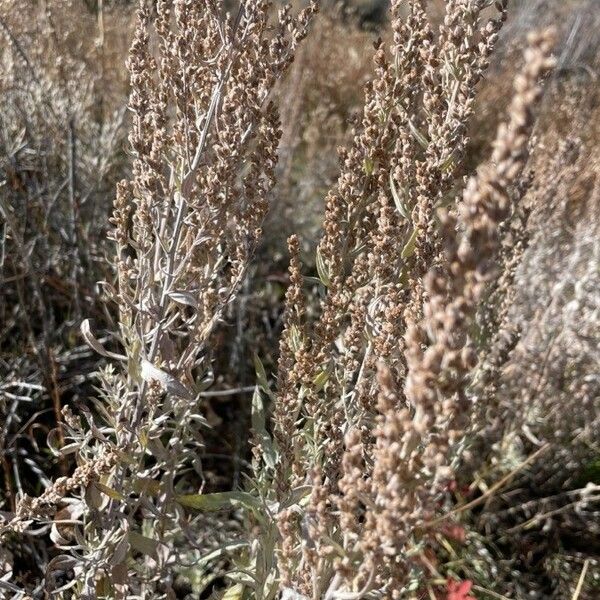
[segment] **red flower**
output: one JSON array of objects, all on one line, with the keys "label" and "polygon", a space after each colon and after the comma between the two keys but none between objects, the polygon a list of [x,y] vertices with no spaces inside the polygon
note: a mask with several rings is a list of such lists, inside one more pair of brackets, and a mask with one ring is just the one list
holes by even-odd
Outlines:
[{"label": "red flower", "polygon": [[473,597],[468,595],[471,590],[473,584],[469,580],[461,582],[449,579],[447,582],[447,595],[446,600],[477,600]]},{"label": "red flower", "polygon": [[456,492],[458,488],[458,484],[456,480],[452,479],[447,482],[446,487],[449,492]]},{"label": "red flower", "polygon": [[465,529],[461,525],[455,524],[447,524],[441,528],[441,531],[446,538],[464,544],[466,539],[466,533]]}]

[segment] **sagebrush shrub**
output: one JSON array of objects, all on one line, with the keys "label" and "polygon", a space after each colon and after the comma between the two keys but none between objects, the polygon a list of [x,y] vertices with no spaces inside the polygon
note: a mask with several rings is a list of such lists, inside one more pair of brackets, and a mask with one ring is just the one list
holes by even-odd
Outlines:
[{"label": "sagebrush shrub", "polygon": [[[90,7],[86,28],[99,33],[52,67],[24,30],[17,40],[15,17],[0,22],[11,49],[1,90],[5,107],[0,208],[12,277],[30,276],[2,304],[5,315],[14,309],[27,342],[33,346],[44,385],[29,383],[35,370],[11,354],[1,391],[12,403],[0,436],[0,453],[10,511],[1,515],[0,589],[10,597],[131,598],[209,597],[272,599],[471,598],[469,594],[547,597],[549,574],[554,594],[587,594],[597,571],[593,552],[543,539],[545,533],[576,535],[592,546],[600,497],[598,471],[597,283],[598,161],[594,158],[596,94],[582,102],[580,80],[554,80],[543,103],[557,33],[550,29],[530,34],[514,75],[488,70],[509,12],[507,0],[391,1],[389,34],[377,40],[359,116],[354,113],[367,61],[355,56],[339,70],[326,59],[344,60],[342,11],[317,24],[317,42],[305,41],[317,4],[297,11],[252,0],[234,6],[217,0],[140,0],[127,62],[130,81],[128,111],[130,172],[117,183],[109,235],[88,208],[105,181],[125,171],[118,147],[125,116],[118,107],[122,84],[102,90],[111,73],[104,19],[116,16],[101,1]],[[206,399],[248,390],[210,389],[235,378],[215,357],[223,330],[252,277],[259,288],[261,265],[250,268],[258,250],[261,260],[277,260],[277,240],[299,224],[303,228],[288,239],[289,269],[273,332],[280,330],[274,379],[255,350],[256,384],[251,402],[250,463],[236,455],[245,478],[242,486],[214,492],[203,462],[211,422],[220,419],[220,431],[234,428],[206,406]],[[69,281],[68,324],[81,323],[81,337],[103,364],[72,404],[62,406],[54,304],[45,300],[44,287],[56,271]],[[37,457],[27,463],[41,484],[21,486],[15,437],[16,411],[27,389],[50,394],[55,423],[46,440],[62,471],[51,481]],[[313,241],[315,223],[304,223],[296,193],[314,203],[333,167],[332,147],[338,142],[339,173],[325,196],[320,239]],[[39,25],[58,55],[64,53],[53,21],[74,9],[68,0],[42,9]],[[10,549],[26,538],[44,576],[26,575]],[[506,97],[499,117],[476,101],[480,87],[487,99],[496,83]],[[575,43],[582,12],[562,44],[584,58],[595,48]],[[370,32],[352,30],[350,37],[363,49]],[[99,266],[109,243],[115,247],[111,265]],[[32,326],[26,318],[28,305],[42,321]],[[264,228],[266,216],[275,200],[282,202]],[[53,249],[41,270],[36,268],[47,247]],[[97,162],[89,135],[100,138]],[[235,343],[240,339],[244,319],[238,317]],[[51,210],[65,196],[58,218]],[[571,65],[563,50],[558,66]],[[232,459],[219,447],[213,456]]]}]

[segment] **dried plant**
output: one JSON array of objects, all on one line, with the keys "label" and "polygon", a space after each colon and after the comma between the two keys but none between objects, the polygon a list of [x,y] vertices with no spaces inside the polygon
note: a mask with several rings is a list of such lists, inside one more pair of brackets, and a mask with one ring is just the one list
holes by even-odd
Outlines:
[{"label": "dried plant", "polygon": [[[296,10],[261,0],[139,0],[136,12],[127,1],[28,3],[28,17],[20,19],[15,0],[0,0],[3,75],[0,79],[0,188],[2,298],[0,427],[0,590],[7,598],[341,600],[428,598],[466,600],[476,597],[595,598],[600,580],[596,523],[599,512],[598,241],[599,206],[597,40],[589,34],[596,16],[588,0],[560,3],[543,15],[543,1],[509,7],[508,0],[392,0],[386,30],[379,0],[327,3],[318,18],[314,2]],[[545,27],[523,39],[537,18]],[[122,150],[128,126],[130,161]],[[122,40],[133,38],[126,60]]]},{"label": "dried plant", "polygon": [[[435,234],[434,206],[447,204],[446,195],[455,194],[451,172],[462,151],[470,101],[498,25],[493,23],[482,30],[485,41],[463,58],[442,26],[439,45],[442,58],[437,60],[423,8],[415,2],[406,25],[395,18],[395,69],[390,68],[380,48],[377,54],[378,78],[367,95],[363,128],[355,137],[352,151],[342,153],[342,176],[328,198],[324,235],[317,254],[318,275],[327,290],[313,334],[306,320],[296,238],[289,243],[292,257],[274,411],[274,433],[279,455],[274,477],[277,502],[286,505],[308,484],[312,489],[305,510],[298,507],[299,516],[287,509],[278,520],[284,585],[305,597],[365,597],[374,591],[397,598],[406,592],[422,557],[418,549],[436,532],[436,516],[465,436],[471,404],[465,390],[478,356],[468,338],[478,305],[495,272],[494,259],[500,248],[500,223],[511,214],[512,201],[519,192],[534,120],[532,111],[541,98],[540,80],[551,66],[549,36],[532,37],[522,73],[517,78],[508,123],[500,128],[489,165],[482,166],[467,184],[457,211],[450,205],[441,215],[442,233]],[[402,97],[393,97],[396,87],[408,95],[414,86],[418,92],[406,102],[412,109],[419,98],[431,109],[437,93],[439,106],[449,112],[439,125],[429,123],[427,138],[414,123],[417,117],[403,111]],[[417,191],[414,200],[400,198],[395,181],[404,176],[388,149],[396,147],[397,157],[410,155],[414,187],[403,184],[402,189]],[[465,77],[458,111],[453,105],[462,80],[444,90],[444,66],[450,64]],[[411,213],[416,220],[405,246],[392,245]],[[446,26],[465,21],[463,4],[448,7]],[[422,70],[401,71],[403,58],[410,65],[424,55],[427,60]],[[411,84],[410,76],[426,71],[431,86]],[[398,336],[406,330],[406,364],[398,354]],[[401,114],[385,113],[386,100]],[[374,389],[379,389],[379,403],[373,404]],[[429,269],[422,288],[419,274]],[[443,74],[428,73],[435,64]],[[379,360],[379,380],[372,375]],[[406,78],[394,85],[393,74]],[[384,140],[395,131],[396,142]],[[421,164],[417,145],[425,152]],[[419,218],[428,225],[420,230]],[[345,454],[342,441],[347,430]],[[399,43],[407,35],[406,47]]]},{"label": "dried plant", "polygon": [[[105,283],[109,295],[119,306],[119,331],[114,333],[125,354],[110,352],[95,338],[87,319],[82,322],[82,335],[94,350],[121,363],[118,368],[108,367],[100,375],[99,422],[87,413],[89,429],[67,412],[62,452],[75,445],[81,465],[72,476],[58,481],[37,499],[22,497],[7,528],[23,528],[32,520],[56,515],[53,525],[58,528],[63,520],[55,510],[67,494],[74,498],[66,506],[78,540],[73,546],[58,532],[54,541],[73,552],[49,562],[45,589],[56,593],[73,588],[78,597],[97,598],[99,587],[119,596],[171,597],[175,566],[181,563],[178,546],[195,548],[193,531],[182,505],[201,488],[202,472],[197,456],[206,419],[198,412],[202,394],[212,382],[209,337],[240,286],[260,233],[273,177],[279,131],[278,111],[268,98],[273,85],[291,63],[297,45],[305,35],[314,5],[293,17],[288,7],[281,10],[273,23],[266,2],[243,2],[236,15],[223,17],[220,3],[158,2],[155,16],[142,0],[128,63],[132,88],[129,105],[132,115],[130,142],[135,154],[132,179],[119,183],[112,221],[117,249],[117,289]],[[56,590],[53,572],[73,568],[76,576]],[[128,557],[140,551],[144,559],[130,563]],[[183,483],[180,476],[188,471],[194,474]]]}]

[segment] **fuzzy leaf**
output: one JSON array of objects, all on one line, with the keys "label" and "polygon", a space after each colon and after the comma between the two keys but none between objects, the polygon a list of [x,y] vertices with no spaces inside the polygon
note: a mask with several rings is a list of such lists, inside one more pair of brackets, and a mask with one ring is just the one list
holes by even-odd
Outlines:
[{"label": "fuzzy leaf", "polygon": [[259,357],[256,353],[253,353],[253,360],[257,378],[258,383],[263,390],[268,391],[269,388],[268,383],[266,372],[263,364]]},{"label": "fuzzy leaf", "polygon": [[274,469],[276,461],[276,455],[271,438],[266,429],[266,421],[264,403],[259,388],[256,386],[252,400],[252,428],[259,441],[262,451],[262,457],[265,463],[269,468]]},{"label": "fuzzy leaf", "polygon": [[413,255],[416,247],[416,242],[418,233],[418,229],[414,228],[408,240],[403,248],[401,255],[401,259],[407,259]]},{"label": "fuzzy leaf", "polygon": [[140,477],[135,479],[133,483],[133,488],[136,493],[145,495],[156,496],[160,493],[160,483],[153,479],[145,477]]},{"label": "fuzzy leaf", "polygon": [[292,324],[289,331],[289,341],[290,347],[293,352],[297,353],[302,348],[303,344],[301,333],[296,325]]},{"label": "fuzzy leaf", "polygon": [[92,333],[89,318],[82,321],[80,328],[83,338],[90,347],[99,354],[105,357],[120,360],[127,360],[126,356],[107,351]]},{"label": "fuzzy leaf", "polygon": [[158,541],[152,539],[132,531],[129,531],[129,542],[134,549],[147,556],[153,557],[157,557],[157,549],[159,545]]},{"label": "fuzzy leaf", "polygon": [[454,161],[454,156],[451,152],[441,163],[439,167],[441,171],[447,171],[454,167],[455,159]]},{"label": "fuzzy leaf", "polygon": [[77,443],[72,443],[61,447],[61,432],[60,428],[54,428],[47,434],[47,445],[49,449],[54,456],[61,457],[71,454],[77,451],[81,446]]},{"label": "fuzzy leaf", "polygon": [[122,494],[106,485],[99,482],[96,482],[92,484],[99,490],[106,495],[112,499],[124,502],[125,498]]},{"label": "fuzzy leaf", "polygon": [[72,556],[62,554],[64,555],[59,555],[50,560],[46,567],[46,573],[59,572],[65,572],[72,568],[77,564],[77,560]]},{"label": "fuzzy leaf", "polygon": [[227,590],[225,592],[221,598],[221,600],[242,600],[244,593],[244,585],[238,583],[233,586]]},{"label": "fuzzy leaf", "polygon": [[258,499],[254,496],[246,492],[240,491],[231,491],[229,492],[220,492],[208,494],[192,494],[176,496],[176,501],[181,505],[203,511],[212,512],[229,508],[237,505],[241,505],[253,511],[259,509],[261,505]]},{"label": "fuzzy leaf", "polygon": [[426,138],[418,129],[410,119],[408,123],[412,134],[416,140],[423,149],[427,149],[429,144]]},{"label": "fuzzy leaf", "polygon": [[313,380],[313,383],[315,387],[315,391],[319,391],[323,389],[329,378],[331,370],[329,366],[328,368],[320,371],[316,375]]},{"label": "fuzzy leaf", "polygon": [[311,491],[313,489],[311,485],[300,485],[290,491],[287,497],[282,502],[282,508],[288,508],[296,504],[302,505],[304,501],[309,499]]},{"label": "fuzzy leaf", "polygon": [[327,287],[331,286],[331,281],[328,268],[323,258],[319,248],[317,248],[316,257],[316,266],[320,281]]},{"label": "fuzzy leaf", "polygon": [[141,376],[143,380],[147,382],[158,381],[165,391],[181,398],[188,400],[194,400],[194,394],[172,375],[163,370],[158,368],[145,359],[142,359],[141,364]]},{"label": "fuzzy leaf", "polygon": [[246,542],[234,542],[220,547],[205,555],[196,563],[196,567],[203,567],[220,558],[224,556],[231,556],[231,553],[236,550],[249,546]]},{"label": "fuzzy leaf", "polygon": [[392,174],[390,174],[390,188],[394,202],[396,207],[399,212],[405,219],[410,220],[410,212],[408,207],[406,203],[402,199],[399,194],[394,180]]},{"label": "fuzzy leaf", "polygon": [[113,553],[109,560],[109,564],[112,566],[115,566],[121,563],[126,559],[129,549],[130,543],[128,534],[125,534],[119,542],[114,546]]},{"label": "fuzzy leaf", "polygon": [[180,290],[175,290],[167,294],[170,299],[179,304],[190,306],[197,308],[198,304],[196,297],[191,293],[186,291]]}]

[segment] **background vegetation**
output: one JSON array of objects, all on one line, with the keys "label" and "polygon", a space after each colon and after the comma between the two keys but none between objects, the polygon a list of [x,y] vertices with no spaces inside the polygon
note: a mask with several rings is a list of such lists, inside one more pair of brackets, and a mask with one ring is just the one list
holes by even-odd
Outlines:
[{"label": "background vegetation", "polygon": [[[600,411],[600,86],[600,11],[595,0],[392,2],[323,3],[318,14],[301,4],[284,13],[264,2],[141,2],[121,0],[0,0],[0,528],[0,594],[10,598],[554,598],[595,599],[600,593]],[[527,35],[553,26],[552,40]]]}]

